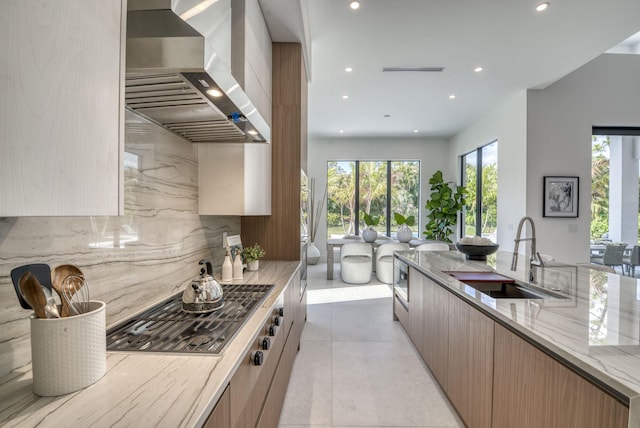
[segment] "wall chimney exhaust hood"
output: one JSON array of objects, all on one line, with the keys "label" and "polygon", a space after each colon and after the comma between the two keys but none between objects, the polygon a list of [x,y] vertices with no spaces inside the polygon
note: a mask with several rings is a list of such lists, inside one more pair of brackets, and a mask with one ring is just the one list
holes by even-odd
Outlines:
[{"label": "wall chimney exhaust hood", "polygon": [[[202,34],[178,16],[171,8],[171,0],[128,0],[126,56],[125,101],[128,108],[194,143],[236,142],[241,143],[264,143],[270,140],[270,128],[260,113],[231,74],[229,62],[220,57],[230,52],[230,9],[229,2],[220,1],[216,6],[225,8],[220,15],[219,24],[223,31],[213,27]],[[201,32],[203,19],[195,18]]]}]

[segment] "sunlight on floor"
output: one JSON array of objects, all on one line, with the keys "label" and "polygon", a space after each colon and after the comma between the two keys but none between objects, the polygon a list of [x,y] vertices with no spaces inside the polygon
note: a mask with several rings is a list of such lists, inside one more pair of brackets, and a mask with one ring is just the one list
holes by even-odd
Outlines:
[{"label": "sunlight on floor", "polygon": [[307,292],[307,305],[343,302],[351,301],[389,298],[392,294],[390,286],[386,284],[364,284],[366,285],[350,286],[337,288],[309,289]]}]

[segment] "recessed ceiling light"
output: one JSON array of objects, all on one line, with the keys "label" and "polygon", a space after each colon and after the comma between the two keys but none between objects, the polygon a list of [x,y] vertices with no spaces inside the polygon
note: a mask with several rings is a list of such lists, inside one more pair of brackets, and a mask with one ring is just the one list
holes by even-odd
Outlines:
[{"label": "recessed ceiling light", "polygon": [[360,2],[356,0],[350,2],[350,8],[353,10],[357,10],[360,6]]},{"label": "recessed ceiling light", "polygon": [[353,71],[353,68],[351,67],[346,67],[345,69],[346,73],[347,71],[348,73]]},{"label": "recessed ceiling light", "polygon": [[452,100],[456,98],[456,95],[455,94],[451,94],[450,96],[449,94],[449,99],[453,99]]},{"label": "recessed ceiling light", "polygon": [[481,66],[479,66],[474,69],[475,72],[479,72],[483,71],[483,67]]},{"label": "recessed ceiling light", "polygon": [[418,129],[414,129],[413,132],[414,133],[418,133],[419,132]]},{"label": "recessed ceiling light", "polygon": [[344,130],[339,130],[339,133],[344,133]]},{"label": "recessed ceiling light", "polygon": [[392,116],[390,114],[386,114],[385,113],[384,118],[389,118]]},{"label": "recessed ceiling light", "polygon": [[220,90],[216,89],[210,89],[205,92],[213,97],[217,98],[223,96],[223,94]]},{"label": "recessed ceiling light", "polygon": [[545,11],[550,5],[550,3],[548,2],[541,2],[543,3],[539,3],[536,7],[536,11],[539,12]]},{"label": "recessed ceiling light", "polygon": [[349,98],[349,96],[347,95],[342,95],[342,99],[346,99],[345,100]]}]

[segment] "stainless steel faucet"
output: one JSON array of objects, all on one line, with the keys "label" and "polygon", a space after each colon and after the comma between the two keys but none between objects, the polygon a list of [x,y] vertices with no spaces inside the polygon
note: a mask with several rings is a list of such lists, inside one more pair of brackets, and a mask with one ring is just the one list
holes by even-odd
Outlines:
[{"label": "stainless steel faucet", "polygon": [[[525,216],[520,221],[517,230],[513,255],[512,259],[511,270],[516,272],[518,260],[518,250],[520,241],[531,241],[531,255],[529,263],[529,282],[536,283],[536,268],[545,266],[540,256],[536,250],[536,240],[535,225],[533,220],[530,216]],[[529,222],[531,229],[531,236],[528,238],[521,238],[522,230],[525,222]]]}]

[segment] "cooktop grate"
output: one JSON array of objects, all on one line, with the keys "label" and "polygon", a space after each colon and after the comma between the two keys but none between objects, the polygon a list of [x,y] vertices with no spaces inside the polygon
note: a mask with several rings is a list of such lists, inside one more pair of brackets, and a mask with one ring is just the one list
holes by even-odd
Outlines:
[{"label": "cooktop grate", "polygon": [[181,353],[196,353],[215,354],[219,353],[271,291],[273,284],[264,285],[246,284],[231,284],[222,286],[224,303],[221,308],[207,314],[192,314],[182,311],[182,293],[177,295],[107,331],[107,350],[116,351],[135,351]]}]

